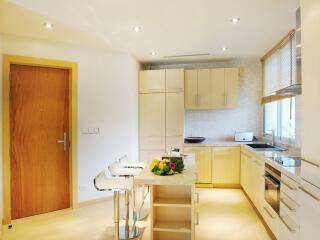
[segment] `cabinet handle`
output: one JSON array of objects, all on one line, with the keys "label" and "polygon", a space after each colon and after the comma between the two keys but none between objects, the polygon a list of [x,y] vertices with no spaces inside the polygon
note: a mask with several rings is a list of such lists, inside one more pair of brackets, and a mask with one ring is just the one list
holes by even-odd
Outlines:
[{"label": "cabinet handle", "polygon": [[199,225],[199,214],[197,211],[195,214],[195,225]]},{"label": "cabinet handle", "polygon": [[319,167],[320,169],[320,165],[310,161],[302,158],[301,160],[312,165],[316,167]]},{"label": "cabinet handle", "polygon": [[281,183],[288,187],[290,190],[296,191],[298,189],[296,188],[295,188],[289,185],[289,184],[282,180]]},{"label": "cabinet handle", "polygon": [[295,209],[291,207],[285,202],[283,198],[280,198],[281,203],[283,203],[290,211],[295,212],[296,212],[296,209]]},{"label": "cabinet handle", "polygon": [[277,218],[273,216],[269,211],[265,205],[264,209],[272,219],[273,219]]},{"label": "cabinet handle", "polygon": [[226,93],[224,99],[225,105],[227,105],[227,97]]},{"label": "cabinet handle", "polygon": [[315,200],[319,202],[320,202],[320,199],[305,189],[304,187],[300,186],[298,188],[305,193],[311,197]]},{"label": "cabinet handle", "polygon": [[196,199],[195,203],[199,203],[199,193],[197,192],[194,194],[196,195]]},{"label": "cabinet handle", "polygon": [[290,227],[289,224],[285,223],[287,222],[285,221],[283,216],[279,216],[280,219],[283,223],[288,229],[290,232],[295,232],[296,230]]}]

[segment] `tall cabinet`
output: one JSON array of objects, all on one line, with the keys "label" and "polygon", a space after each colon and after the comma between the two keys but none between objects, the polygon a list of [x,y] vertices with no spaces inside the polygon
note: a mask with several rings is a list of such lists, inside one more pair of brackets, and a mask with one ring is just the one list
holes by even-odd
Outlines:
[{"label": "tall cabinet", "polygon": [[159,70],[146,70],[140,71],[139,82],[139,134],[140,156],[140,160],[149,164],[153,157],[160,155],[168,151],[172,148],[177,148],[182,149],[183,145],[184,121],[184,69],[163,69]]}]

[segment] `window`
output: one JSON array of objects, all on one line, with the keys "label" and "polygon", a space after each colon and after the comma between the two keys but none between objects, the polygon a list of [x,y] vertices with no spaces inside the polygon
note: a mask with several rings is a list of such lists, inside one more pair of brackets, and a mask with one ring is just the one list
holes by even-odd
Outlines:
[{"label": "window", "polygon": [[282,141],[288,142],[295,139],[295,97],[290,97],[292,98],[288,98],[281,100],[272,102],[264,104],[264,134],[269,134],[271,130],[275,130],[275,136]]}]

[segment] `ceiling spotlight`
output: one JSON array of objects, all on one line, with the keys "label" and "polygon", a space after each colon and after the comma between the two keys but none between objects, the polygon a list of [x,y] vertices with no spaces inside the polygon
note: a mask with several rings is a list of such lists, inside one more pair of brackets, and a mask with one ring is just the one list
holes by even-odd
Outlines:
[{"label": "ceiling spotlight", "polygon": [[44,24],[45,28],[50,29],[52,29],[54,25],[53,24],[49,22],[45,22]]},{"label": "ceiling spotlight", "polygon": [[225,47],[222,47],[221,50],[223,51],[225,51],[229,48]]},{"label": "ceiling spotlight", "polygon": [[150,54],[153,56],[157,55],[158,54],[154,51],[153,50]]},{"label": "ceiling spotlight", "polygon": [[231,22],[235,24],[239,22],[240,20],[241,19],[237,17],[233,17],[231,20]]},{"label": "ceiling spotlight", "polygon": [[141,31],[142,28],[139,26],[134,26],[133,29],[134,32],[138,32]]}]

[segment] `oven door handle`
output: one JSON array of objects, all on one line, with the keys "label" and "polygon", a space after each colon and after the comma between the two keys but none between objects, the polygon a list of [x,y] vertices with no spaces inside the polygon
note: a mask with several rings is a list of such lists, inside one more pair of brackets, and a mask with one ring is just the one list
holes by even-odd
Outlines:
[{"label": "oven door handle", "polygon": [[265,175],[262,176],[275,187],[278,188],[279,186],[279,184],[271,178],[269,176]]}]

